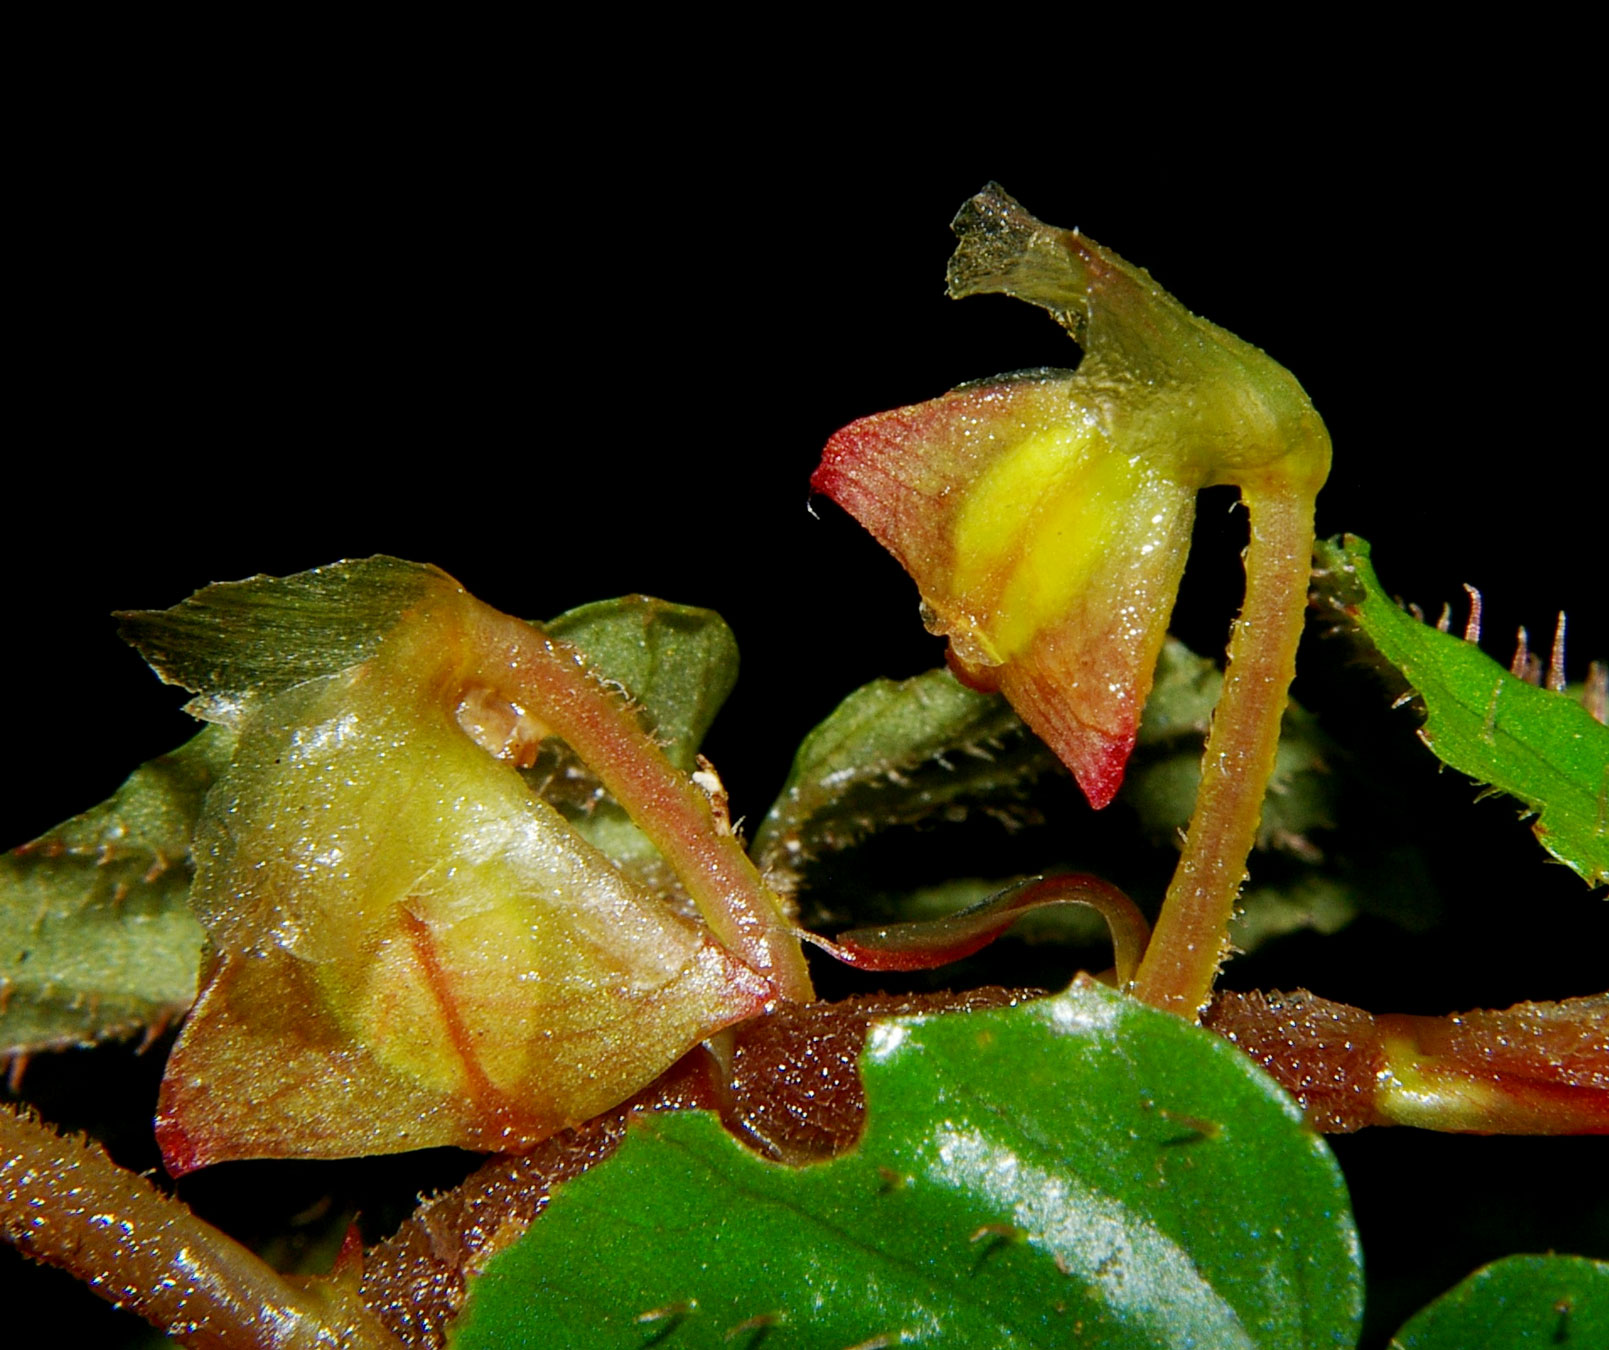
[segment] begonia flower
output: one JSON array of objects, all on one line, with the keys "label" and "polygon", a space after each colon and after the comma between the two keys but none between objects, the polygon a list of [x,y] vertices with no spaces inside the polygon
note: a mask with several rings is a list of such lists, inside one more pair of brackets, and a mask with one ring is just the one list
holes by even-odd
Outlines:
[{"label": "begonia flower", "polygon": [[1328,438],[1296,380],[1261,351],[1187,311],[1146,275],[1080,234],[1043,225],[995,187],[967,204],[954,224],[961,241],[948,278],[953,296],[1002,291],[1048,308],[1086,351],[1077,371],[1035,370],[973,383],[926,403],[860,419],[831,438],[811,484],[848,510],[897,556],[918,583],[928,626],[949,638],[952,667],[968,684],[1000,690],[1073,772],[1094,806],[1105,806],[1119,789],[1183,570],[1198,489],[1220,483],[1315,490],[1328,469]]},{"label": "begonia flower", "polygon": [[1260,350],[1186,310],[1147,275],[1078,232],[1044,225],[993,184],[964,206],[953,225],[960,242],[947,276],[952,297],[1001,291],[1046,308],[1085,350],[1077,370],[1035,370],[969,384],[929,402],[861,419],[831,437],[811,483],[849,511],[898,557],[917,583],[929,629],[949,637],[949,662],[963,681],[1000,691],[1073,773],[1093,806],[1106,806],[1120,788],[1186,560],[1196,491],[1217,484],[1237,485],[1251,517],[1245,605],[1232,637],[1223,698],[1217,708],[1184,857],[1134,986],[1141,996],[1191,1016],[1203,1005],[1227,943],[1227,925],[1253,838],[1294,665],[1313,541],[1313,498],[1328,473],[1331,444],[1322,422],[1294,377]]}]

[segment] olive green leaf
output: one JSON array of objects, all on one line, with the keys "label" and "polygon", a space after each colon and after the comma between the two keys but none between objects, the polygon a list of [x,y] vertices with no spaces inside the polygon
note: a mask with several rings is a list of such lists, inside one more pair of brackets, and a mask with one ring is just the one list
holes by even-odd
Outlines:
[{"label": "olive green leaf", "polygon": [[802,741],[783,789],[755,836],[752,852],[762,873],[784,892],[798,889],[804,865],[819,855],[848,848],[875,831],[941,817],[956,818],[972,804],[1007,812],[1028,783],[1057,763],[1047,748],[1028,732],[1002,696],[972,691],[943,668],[902,681],[876,680],[854,691]]},{"label": "olive green leaf", "polygon": [[[1141,722],[1135,758],[1121,798],[1133,807],[1151,832],[1174,840],[1190,818],[1200,781],[1202,751],[1212,712],[1222,688],[1223,676],[1217,666],[1170,637],[1160,656],[1152,694]],[[1264,802],[1257,840],[1259,850],[1280,850],[1300,857],[1312,852],[1311,832],[1334,827],[1337,781],[1328,770],[1336,750],[1310,713],[1292,701],[1285,713],[1274,770]]]},{"label": "olive green leaf", "polygon": [[1441,900],[1423,852],[1405,845],[1361,852],[1356,856],[1337,852],[1328,856],[1325,866],[1303,866],[1295,862],[1277,869],[1256,869],[1260,879],[1266,870],[1276,870],[1277,876],[1254,881],[1242,895],[1230,932],[1236,950],[1249,953],[1273,939],[1304,930],[1326,935],[1341,931],[1361,913],[1384,917],[1410,932],[1423,932],[1433,926],[1440,916]]},{"label": "olive green leaf", "polygon": [[[1062,772],[1047,749],[1029,733],[1001,697],[973,692],[942,668],[902,682],[879,680],[854,692],[803,741],[786,785],[755,838],[754,855],[772,881],[797,891],[814,864],[891,826],[955,820],[975,809],[1012,823],[1033,818],[1021,801],[1025,787],[1040,774]],[[1234,944],[1247,952],[1266,939],[1304,927],[1333,933],[1362,912],[1383,913],[1414,928],[1427,922],[1435,891],[1426,881],[1419,856],[1372,820],[1341,849],[1336,826],[1361,799],[1378,797],[1377,785],[1359,785],[1354,767],[1308,712],[1293,703],[1287,711],[1258,836],[1260,856],[1236,921]],[[1123,788],[1112,811],[1087,831],[1074,821],[1065,856],[1035,859],[1033,871],[1109,871],[1114,856],[1128,860],[1130,876],[1142,874],[1136,862],[1148,858],[1162,875],[1170,870],[1199,785],[1204,739],[1224,679],[1217,665],[1170,637],[1164,644]],[[853,877],[834,874],[825,888],[810,894],[807,910],[823,921],[898,922],[937,918],[1014,884],[1016,875],[922,884],[867,885],[865,868]],[[1100,942],[1105,931],[1098,919],[1079,907],[1059,907],[1029,914],[1011,932],[1029,941]]]},{"label": "olive green leaf", "polygon": [[[877,680],[853,692],[803,741],[781,794],[761,826],[752,851],[763,870],[793,889],[808,861],[852,846],[878,830],[939,818],[954,820],[974,806],[1014,820],[1014,807],[1028,782],[1057,766],[1047,747],[1028,732],[1001,695],[973,692],[943,668],[903,681]],[[1223,680],[1215,665],[1170,637],[1162,648],[1123,797],[1153,834],[1170,842],[1189,817],[1199,781],[1202,744]],[[1329,825],[1329,788],[1322,775],[1310,772],[1329,751],[1313,719],[1293,706],[1287,724],[1258,842],[1262,846],[1306,850],[1306,832]]]},{"label": "olive green leaf", "polygon": [[823,1347],[894,1344],[1241,1348],[1352,1347],[1361,1315],[1361,1260],[1344,1184],[1332,1156],[1285,1096],[1229,1044],[1094,983],[1081,980],[1064,995],[1008,1010],[899,1020],[873,1026],[862,1063],[867,1095],[867,1132],[854,1152],[798,1170],[750,1154],[705,1113],[670,1113],[639,1121],[615,1157],[557,1189],[548,1210],[474,1278],[451,1344],[457,1350],[534,1346]]},{"label": "olive green leaf", "polygon": [[[637,595],[579,606],[542,625],[546,632],[575,646],[599,677],[624,689],[644,722],[675,766],[689,773],[697,767],[699,745],[736,682],[739,658],[736,640],[724,620],[713,611]],[[585,838],[643,886],[660,893],[676,892],[679,884],[650,841],[562,741],[550,738],[541,746],[534,764],[523,772],[533,788],[560,811]]]},{"label": "olive green leaf", "polygon": [[695,766],[697,749],[737,680],[738,648],[730,628],[715,612],[637,594],[574,608],[541,626],[551,635],[581,649],[591,667],[606,680],[619,684],[639,706],[647,728],[653,732],[673,765],[690,772]]},{"label": "olive green leaf", "polygon": [[[1433,923],[1439,903],[1422,854],[1378,807],[1390,786],[1376,782],[1333,741],[1310,712],[1292,700],[1285,711],[1274,769],[1264,800],[1250,884],[1241,897],[1230,933],[1237,951],[1250,952],[1269,940],[1298,930],[1337,933],[1361,913],[1377,914],[1416,931]],[[1224,679],[1217,665],[1170,639],[1164,648],[1127,780],[1118,800],[1133,807],[1147,831],[1157,840],[1177,841],[1193,809],[1207,727]]]},{"label": "olive green leaf", "polygon": [[1565,1255],[1515,1255],[1487,1265],[1414,1315],[1390,1342],[1390,1350],[1465,1350],[1479,1346],[1518,1350],[1528,1347],[1593,1350],[1609,1344],[1609,1263]]},{"label": "olive green leaf", "polygon": [[211,726],[178,749],[138,768],[110,799],[0,858],[0,1057],[89,1043],[161,1025],[184,1011],[195,997],[203,934],[186,903],[192,870],[189,846],[197,812],[212,780],[230,760],[234,737],[227,728]]},{"label": "olive green leaf", "polygon": [[1609,730],[1566,694],[1534,686],[1508,672],[1472,643],[1425,624],[1400,608],[1383,590],[1373,570],[1368,543],[1351,535],[1318,544],[1321,590],[1346,613],[1423,702],[1426,716],[1420,737],[1444,763],[1521,800],[1536,817],[1533,829],[1544,848],[1595,886],[1609,881]]},{"label": "olive green leaf", "polygon": [[[205,795],[234,753],[235,734],[219,724],[136,770],[110,799],[0,858],[0,1057],[81,1044],[160,1027],[188,1009],[196,996],[203,932],[187,904],[192,875],[191,839]],[[207,690],[191,710],[221,722],[231,722],[248,700],[362,660],[434,570],[379,557],[325,568],[283,581],[261,579],[210,586],[171,610],[125,613],[121,630],[165,680]]]}]

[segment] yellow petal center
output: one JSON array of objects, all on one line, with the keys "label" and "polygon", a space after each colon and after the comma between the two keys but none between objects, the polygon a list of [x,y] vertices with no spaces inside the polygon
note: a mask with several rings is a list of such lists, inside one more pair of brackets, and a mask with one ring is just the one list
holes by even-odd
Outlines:
[{"label": "yellow petal center", "polygon": [[1026,438],[991,464],[968,495],[955,529],[955,587],[965,612],[974,617],[972,635],[991,663],[1001,663],[1021,654],[1040,630],[1065,616],[1120,532],[1132,529],[1133,504],[1145,471],[1139,459],[1112,453],[1106,437],[1091,419],[1056,425]]}]

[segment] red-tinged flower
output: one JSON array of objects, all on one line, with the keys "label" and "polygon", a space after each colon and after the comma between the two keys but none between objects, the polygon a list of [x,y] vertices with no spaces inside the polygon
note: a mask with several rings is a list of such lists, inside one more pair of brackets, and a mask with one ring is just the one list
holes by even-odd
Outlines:
[{"label": "red-tinged flower", "polygon": [[919,583],[930,627],[950,638],[950,664],[966,683],[999,690],[1074,773],[1093,805],[1106,806],[1120,786],[1181,576],[1191,528],[1194,490],[1136,456],[1116,452],[1097,414],[1079,405],[1078,376],[1027,375],[970,385],[929,403],[860,420],[832,438],[812,485],[847,509],[895,553]]},{"label": "red-tinged flower", "polygon": [[961,243],[949,271],[953,296],[1000,290],[1048,308],[1087,351],[1078,371],[1035,371],[967,385],[931,402],[862,419],[834,435],[811,482],[856,517],[897,556],[919,585],[928,626],[949,637],[951,666],[970,684],[1001,689],[1024,719],[1072,770],[1093,805],[1105,806],[1120,787],[1184,565],[1197,489],[1215,483],[1238,483],[1246,493],[1313,495],[1328,469],[1328,435],[1295,380],[1262,352],[1184,310],[1146,275],[1077,233],[1044,226],[993,186],[964,207],[954,226]]},{"label": "red-tinged flower", "polygon": [[[233,760],[214,786],[195,832],[191,904],[208,931],[213,961],[163,1078],[156,1131],[170,1173],[249,1156],[345,1157],[443,1145],[516,1152],[626,1100],[698,1042],[784,998],[808,999],[810,987],[792,930],[700,786],[672,766],[621,697],[588,672],[578,651],[476,601],[440,571],[382,557],[289,577],[210,587],[170,611],[126,615],[125,631],[166,678],[200,692],[194,709],[237,730]],[[559,734],[640,827],[701,910],[699,919],[678,914],[577,832],[517,771],[522,740]]]}]

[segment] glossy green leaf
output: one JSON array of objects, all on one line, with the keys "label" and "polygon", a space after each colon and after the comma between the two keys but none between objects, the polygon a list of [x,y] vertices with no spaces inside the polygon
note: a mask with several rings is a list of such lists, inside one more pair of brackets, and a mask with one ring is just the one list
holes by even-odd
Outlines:
[{"label": "glossy green leaf", "polygon": [[762,1342],[769,1349],[904,1344],[1142,1347],[1352,1347],[1362,1310],[1359,1252],[1344,1185],[1331,1154],[1280,1092],[1226,1042],[1089,981],[1063,995],[1010,1010],[894,1021],[873,1028],[864,1061],[867,1131],[856,1151],[802,1170],[760,1160],[703,1114],[675,1113],[639,1122],[614,1158],[557,1191],[547,1212],[477,1277],[451,1343],[456,1350],[553,1345],[715,1347]]},{"label": "glossy green leaf", "polygon": [[1519,1255],[1502,1259],[1478,1271],[1413,1316],[1392,1339],[1391,1350],[1470,1350],[1474,1347],[1491,1347],[1495,1350],[1544,1350],[1599,1350],[1609,1344],[1609,1264],[1577,1256],[1557,1255]]},{"label": "glossy green leaf", "polygon": [[194,1000],[203,935],[186,902],[191,878],[190,837],[206,790],[230,758],[234,735],[225,728],[208,728],[182,747],[137,769],[110,799],[0,858],[0,1056],[87,1043],[161,1025],[183,1011]]},{"label": "glossy green leaf", "polygon": [[813,857],[848,848],[875,830],[963,813],[970,804],[983,803],[1000,810],[1019,798],[1024,785],[1056,764],[1053,756],[1023,725],[1002,696],[975,692],[959,683],[947,669],[937,669],[903,681],[876,680],[851,693],[801,744],[783,789],[756,834],[752,851],[761,871],[786,891],[798,887],[802,867]]},{"label": "glossy green leaf", "polygon": [[1324,588],[1424,702],[1426,718],[1420,737],[1444,763],[1521,800],[1537,815],[1533,828],[1543,847],[1593,885],[1609,882],[1609,731],[1568,695],[1536,687],[1510,674],[1473,644],[1425,624],[1399,607],[1383,590],[1373,570],[1368,543],[1351,535],[1317,546]]}]

